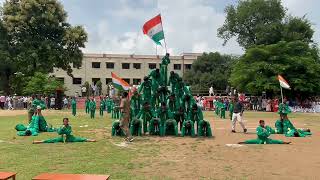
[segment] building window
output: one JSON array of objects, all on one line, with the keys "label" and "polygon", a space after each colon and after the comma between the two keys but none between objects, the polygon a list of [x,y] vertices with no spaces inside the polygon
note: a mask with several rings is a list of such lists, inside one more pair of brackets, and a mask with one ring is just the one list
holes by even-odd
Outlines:
[{"label": "building window", "polygon": [[122,63],[122,69],[130,69],[130,63]]},{"label": "building window", "polygon": [[64,77],[57,77],[57,80],[61,82],[63,85],[64,83]]},{"label": "building window", "polygon": [[92,62],[92,68],[100,68],[100,62]]},{"label": "building window", "polygon": [[82,84],[82,78],[73,78],[73,84]]},{"label": "building window", "polygon": [[130,80],[131,79],[127,78],[122,79],[127,82],[129,84],[130,84]]},{"label": "building window", "polygon": [[133,79],[133,85],[139,85],[141,83],[141,79]]},{"label": "building window", "polygon": [[111,82],[112,84],[112,78],[106,78],[106,85],[110,84]]},{"label": "building window", "polygon": [[181,64],[174,64],[174,70],[181,70]]},{"label": "building window", "polygon": [[192,66],[192,64],[185,64],[185,69],[190,70]]},{"label": "building window", "polygon": [[141,69],[141,63],[133,63],[133,68],[137,69]]},{"label": "building window", "polygon": [[149,63],[149,69],[156,69],[156,63]]},{"label": "building window", "polygon": [[97,82],[100,81],[100,78],[92,78],[92,82],[95,86]]},{"label": "building window", "polygon": [[114,69],[114,63],[112,62],[106,62],[106,68],[109,69]]}]

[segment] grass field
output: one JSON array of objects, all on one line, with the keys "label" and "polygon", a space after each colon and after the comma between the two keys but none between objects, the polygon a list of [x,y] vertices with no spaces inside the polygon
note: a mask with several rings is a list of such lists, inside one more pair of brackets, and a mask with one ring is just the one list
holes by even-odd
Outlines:
[{"label": "grass field", "polygon": [[[111,137],[111,120],[109,114],[102,117],[97,116],[93,121],[87,115],[81,112],[74,118],[69,111],[44,111],[46,121],[56,127],[61,125],[63,117],[69,117],[73,128],[73,135],[78,136],[97,139],[97,143],[87,143],[47,144],[33,145],[32,141],[56,137],[57,133],[43,133],[35,137],[18,137],[13,127],[20,122],[26,124],[26,111],[0,111],[0,171],[18,171],[17,180],[30,179],[40,173],[45,172],[74,173],[105,174],[111,175],[112,179],[242,179],[317,179],[317,172],[320,168],[320,114],[291,114],[289,117],[296,127],[310,128],[314,134],[310,137],[302,138],[287,138],[281,135],[272,135],[271,138],[292,141],[292,145],[252,145],[235,148],[226,146],[225,144],[233,144],[243,140],[255,138],[255,128],[259,119],[265,119],[272,127],[277,117],[277,113],[246,112],[245,117],[249,133],[244,135],[237,124],[239,133],[230,134],[230,120],[222,120],[214,116],[212,112],[205,112],[205,118],[211,121],[213,128],[214,138],[207,139],[203,138],[175,137],[152,137],[148,136],[136,138],[135,142],[126,147],[117,146],[122,142],[122,138]],[[87,125],[87,127],[79,127]]]}]

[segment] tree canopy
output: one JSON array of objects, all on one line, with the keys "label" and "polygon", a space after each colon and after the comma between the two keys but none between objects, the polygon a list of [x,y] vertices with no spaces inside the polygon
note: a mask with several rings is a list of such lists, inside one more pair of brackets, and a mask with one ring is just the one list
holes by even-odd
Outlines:
[{"label": "tree canopy", "polygon": [[[72,76],[72,69],[70,65],[71,64],[75,67],[79,67],[81,66],[83,54],[80,48],[84,48],[87,40],[87,35],[84,29],[80,26],[72,26],[67,21],[67,14],[59,1],[55,0],[7,0],[3,6],[3,12],[1,16],[2,22],[0,25],[0,36],[6,35],[7,39],[5,40],[8,45],[8,50],[6,51],[10,56],[10,63],[4,63],[9,69],[7,72],[11,75],[17,71],[21,72],[26,76],[31,76],[36,72],[50,73],[55,68],[61,68]],[[0,49],[0,57],[3,57]]]},{"label": "tree canopy", "polygon": [[306,43],[300,40],[290,42],[282,41],[276,44],[268,45],[260,45],[248,49],[244,55],[234,64],[230,79],[231,84],[235,85],[241,91],[246,91],[255,94],[261,93],[263,91],[279,92],[280,91],[278,79],[276,78],[278,74],[285,76],[294,91],[305,94],[319,92],[320,88],[320,66],[318,53],[318,49],[311,47]]},{"label": "tree canopy", "polygon": [[201,56],[195,61],[193,62],[191,70],[186,72],[184,76],[185,81],[194,88],[206,89],[212,86],[216,89],[223,90],[221,89],[226,89],[231,70],[231,66],[237,58],[229,55],[222,55],[218,52],[210,53],[205,53]]}]

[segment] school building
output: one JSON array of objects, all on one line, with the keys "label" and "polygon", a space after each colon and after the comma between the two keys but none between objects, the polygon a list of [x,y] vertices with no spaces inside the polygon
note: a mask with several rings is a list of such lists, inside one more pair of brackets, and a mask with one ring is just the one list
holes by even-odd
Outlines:
[{"label": "school building", "polygon": [[[148,75],[151,70],[155,69],[160,67],[162,56],[150,55],[139,55],[117,54],[84,54],[83,59],[82,66],[78,69],[73,67],[73,78],[67,75],[65,71],[61,69],[54,69],[53,75],[54,75],[62,81],[67,89],[68,90],[64,93],[69,96],[73,96],[77,93],[81,96],[81,88],[83,84],[87,81],[90,85],[95,83],[100,80],[102,83],[102,94],[107,94],[108,85],[112,82],[111,76],[111,72],[113,72],[132,85],[136,85],[140,84],[143,80],[144,76]],[[191,69],[192,64],[197,58],[197,57],[203,55],[199,53],[184,53],[179,56],[170,56],[171,63],[169,64],[168,69],[169,72],[173,70],[181,76],[183,76],[184,72]]]}]

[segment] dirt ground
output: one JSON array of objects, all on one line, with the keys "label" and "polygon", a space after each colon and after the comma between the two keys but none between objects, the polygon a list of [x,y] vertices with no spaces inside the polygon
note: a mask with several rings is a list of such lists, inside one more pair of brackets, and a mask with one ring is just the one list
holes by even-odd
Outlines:
[{"label": "dirt ground", "polygon": [[[141,154],[130,163],[139,164],[139,168],[129,169],[129,173],[137,175],[137,177],[145,177],[145,179],[246,179],[250,180],[263,179],[269,180],[284,179],[311,179],[319,179],[318,175],[320,168],[320,114],[291,114],[289,117],[293,123],[298,128],[310,128],[313,134],[312,136],[303,138],[288,138],[281,135],[271,135],[271,139],[279,139],[293,142],[289,145],[244,145],[240,147],[230,147],[225,144],[236,144],[237,142],[256,138],[255,131],[259,119],[264,119],[267,125],[274,127],[274,122],[278,117],[277,113],[249,112],[245,112],[244,116],[249,133],[244,135],[239,124],[237,124],[237,133],[230,133],[231,120],[227,119],[223,120],[213,115],[213,112],[205,112],[205,119],[210,120],[213,130],[214,138],[164,137],[152,137],[148,136],[136,138],[135,142],[129,145],[128,148],[137,149],[141,150]],[[0,111],[0,116],[13,116],[26,114],[26,111]],[[103,130],[96,131],[97,135],[105,138],[112,144],[113,140],[110,136],[110,132],[103,132]],[[56,113],[56,111],[45,111],[44,115]],[[63,114],[68,112],[58,112]]]},{"label": "dirt ground", "polygon": [[[234,144],[240,141],[256,138],[255,129],[257,126],[257,121],[262,118],[256,118],[254,113],[248,112],[244,114],[248,114],[246,125],[249,130],[249,134],[243,134],[240,125],[237,124],[238,133],[234,134],[230,133],[230,119],[224,120],[208,115],[213,113],[206,113],[206,117],[209,117],[213,128],[214,138],[210,139],[198,138],[176,138],[172,137],[160,138],[155,138],[159,147],[160,153],[156,155],[137,160],[137,162],[146,161],[147,165],[136,173],[151,177],[157,174],[159,178],[166,177],[169,179],[269,179],[319,179],[317,170],[320,170],[320,127],[320,114],[306,114],[304,120],[302,115],[292,119],[295,126],[302,128],[311,128],[313,133],[312,137],[300,138],[287,138],[282,135],[270,135],[274,139],[279,139],[293,142],[289,145],[245,145],[241,147],[229,147],[225,144]],[[258,116],[265,115],[270,118],[263,118],[272,128],[277,117],[276,113],[262,113]]]}]

